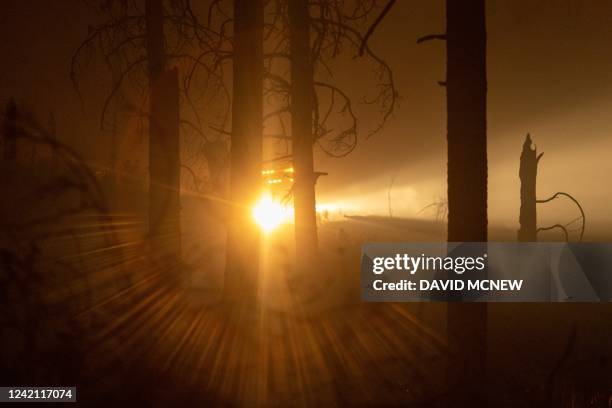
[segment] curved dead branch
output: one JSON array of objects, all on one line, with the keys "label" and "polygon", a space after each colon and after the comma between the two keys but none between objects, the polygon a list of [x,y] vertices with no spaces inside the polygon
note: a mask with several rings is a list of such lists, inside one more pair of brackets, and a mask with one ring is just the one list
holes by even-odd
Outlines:
[{"label": "curved dead branch", "polygon": [[369,39],[376,29],[381,22],[391,9],[395,3],[395,0],[389,0],[379,15],[374,22],[369,28],[363,38],[361,44],[359,48],[359,56],[363,56],[364,51],[366,46]]},{"label": "curved dead branch", "polygon": [[429,41],[434,40],[446,40],[447,38],[445,34],[431,34],[433,35],[429,35],[423,36],[418,38],[416,42],[418,44]]},{"label": "curved dead branch", "polygon": [[536,230],[536,234],[542,231],[547,231],[555,229],[561,229],[564,234],[566,243],[567,242],[569,242],[569,235],[567,230],[566,227],[560,224],[554,224],[554,225],[547,227],[541,227]]},{"label": "curved dead branch", "polygon": [[[383,116],[381,122],[373,129],[368,132],[366,139],[379,132],[384,126],[393,113],[397,102],[398,94],[395,84],[393,72],[387,62],[371,50],[369,46],[365,43],[364,48],[364,53],[376,63],[377,67],[374,71],[380,81],[377,86],[379,92],[377,96],[371,99],[364,99],[365,104],[377,104],[381,106],[381,111]],[[338,32],[335,36],[341,45],[343,40],[347,40],[350,45],[358,50],[364,40],[358,30],[340,21],[325,20],[320,18],[312,18],[313,27],[321,29],[321,25],[328,25],[336,28]],[[337,50],[335,49],[331,56],[335,56]]]},{"label": "curved dead branch", "polygon": [[[562,196],[570,199],[578,208],[580,212],[582,220],[582,225],[580,234],[579,238],[579,242],[581,242],[583,238],[585,229],[586,219],[585,213],[580,203],[574,197],[569,194],[565,192],[557,192],[552,196],[546,199],[536,200],[536,203],[540,204],[541,203],[546,203],[551,201],[557,198]],[[558,224],[557,224],[547,229],[558,228]],[[567,239],[567,231],[565,227],[566,226],[562,226],[565,232]],[[574,222],[573,220],[570,224]]]}]

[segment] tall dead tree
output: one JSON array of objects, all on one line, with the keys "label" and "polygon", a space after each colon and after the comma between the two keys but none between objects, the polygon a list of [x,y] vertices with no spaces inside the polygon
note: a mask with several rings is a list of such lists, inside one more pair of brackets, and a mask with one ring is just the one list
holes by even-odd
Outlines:
[{"label": "tall dead tree", "polygon": [[[581,242],[584,236],[586,220],[584,211],[578,200],[571,195],[565,192],[558,192],[546,199],[537,199],[536,189],[538,165],[543,153],[537,154],[536,148],[532,148],[532,139],[528,133],[524,142],[520,159],[519,177],[521,182],[520,193],[521,202],[519,218],[520,228],[518,232],[518,242],[536,242],[538,233],[542,231],[561,230],[566,241],[569,241],[569,233],[572,231],[581,231],[577,241]],[[558,223],[547,227],[537,227],[537,204],[541,204],[550,202],[561,197],[565,197],[572,201],[577,207],[580,212],[580,216],[567,223],[563,224]],[[581,220],[581,227],[574,229],[569,229],[572,225]]]},{"label": "tall dead tree", "polygon": [[176,263],[180,260],[180,207],[179,198],[180,180],[179,101],[178,74],[176,69],[168,69],[164,33],[164,13],[162,0],[147,0],[145,5],[146,45],[147,65],[150,91],[149,102],[150,106],[149,119],[149,173],[150,177],[149,194],[149,232],[156,254]]},{"label": "tall dead tree", "polygon": [[520,199],[521,199],[519,220],[520,226],[518,233],[518,241],[525,242],[533,242],[537,241],[537,230],[536,189],[537,169],[538,163],[543,153],[538,154],[535,148],[532,149],[532,140],[529,134],[527,134],[521,153],[519,175],[521,185],[520,190]]},{"label": "tall dead tree", "polygon": [[264,9],[263,0],[234,0],[234,34],[232,120],[230,162],[230,198],[232,206],[228,228],[224,298],[231,302],[251,303],[256,299],[259,261],[259,250],[260,234],[251,216],[251,209],[259,197],[261,189],[263,102],[263,31]]},{"label": "tall dead tree", "polygon": [[[487,160],[486,99],[487,92],[486,63],[485,0],[472,0],[466,1],[446,0],[447,78],[446,82],[447,98],[448,187],[448,242],[487,242]],[[450,381],[457,382],[457,406],[486,406],[486,397],[482,391],[485,381],[487,325],[487,303],[449,303],[447,313],[447,330],[449,345],[458,357],[449,366],[448,375]]]},{"label": "tall dead tree", "polygon": [[293,149],[293,163],[295,178],[293,189],[295,214],[295,231],[297,263],[305,266],[317,251],[317,237],[315,187],[316,180],[313,161],[313,147],[314,141],[313,128],[314,92],[313,67],[311,59],[310,32],[310,18],[307,0],[289,0],[288,8],[290,37],[291,83],[290,93],[291,123],[291,130]]},{"label": "tall dead tree", "polygon": [[[101,129],[108,130],[108,110],[115,106],[114,119],[119,108],[127,113],[136,113],[138,118],[149,125],[141,127],[148,132],[150,190],[149,194],[148,223],[152,253],[160,260],[171,260],[163,268],[168,269],[176,267],[180,256],[180,231],[179,180],[180,176],[179,129],[179,85],[176,67],[180,62],[196,59],[184,49],[190,49],[198,33],[204,30],[194,17],[189,13],[189,4],[181,1],[147,0],[140,2],[127,2],[116,0],[99,0],[97,9],[106,18],[105,22],[90,26],[87,36],[74,53],[71,64],[71,78],[78,92],[79,76],[83,69],[83,63],[89,63],[93,50],[100,52],[112,78],[112,85],[102,107],[100,118]],[[129,90],[128,95],[135,91],[144,98],[138,103],[132,104],[123,92]],[[116,131],[117,121],[112,120],[112,130]]]},{"label": "tall dead tree", "polygon": [[[432,40],[447,40],[447,80],[439,83],[447,89],[448,196],[448,222],[447,241],[452,242],[487,242],[487,166],[486,100],[487,90],[486,67],[486,29],[485,0],[446,0],[446,34],[427,35],[418,39],[417,43]],[[453,406],[486,406],[486,396],[481,392],[486,383],[487,303],[449,303],[447,311],[447,332],[449,347],[455,354],[455,359],[448,365],[447,382],[452,388]],[[363,43],[363,47],[380,21],[396,1],[389,0],[380,17],[368,32]]]},{"label": "tall dead tree", "polygon": [[6,161],[15,161],[17,157],[17,127],[16,123],[17,117],[17,106],[14,100],[11,98],[8,102],[6,108],[3,128],[3,159]]},{"label": "tall dead tree", "polygon": [[[381,120],[375,127],[367,132],[368,137],[380,131],[394,110],[397,94],[391,69],[365,42],[361,29],[380,8],[376,1],[368,0],[356,2],[336,2],[325,0],[308,1],[300,0],[277,0],[270,14],[274,16],[265,35],[272,51],[264,55],[266,87],[263,94],[279,96],[279,106],[263,118],[278,120],[283,130],[281,134],[265,136],[276,137],[281,141],[292,140],[292,153],[270,161],[291,160],[295,171],[293,184],[289,195],[293,195],[295,214],[295,236],[297,265],[307,265],[318,249],[315,184],[318,176],[326,174],[314,171],[313,149],[316,145],[325,153],[333,157],[345,157],[357,146],[357,136],[361,133],[351,94],[333,82],[330,72],[330,62],[348,50],[353,50],[363,58],[363,63],[372,63],[377,92],[372,96],[364,96],[362,103],[380,108]],[[285,114],[291,115],[291,135],[285,134],[283,120]],[[286,75],[286,66],[283,61],[290,61],[290,79]],[[378,24],[388,10],[388,6],[376,20]]]}]

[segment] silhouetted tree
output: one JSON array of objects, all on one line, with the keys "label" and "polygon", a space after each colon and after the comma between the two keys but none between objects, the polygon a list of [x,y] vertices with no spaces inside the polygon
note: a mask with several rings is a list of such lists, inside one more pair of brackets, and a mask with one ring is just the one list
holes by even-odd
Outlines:
[{"label": "silhouetted tree", "polygon": [[[438,83],[447,89],[448,189],[447,193],[448,223],[447,241],[452,242],[487,242],[487,153],[486,108],[487,81],[486,76],[486,37],[485,0],[471,0],[463,2],[446,0],[446,34],[427,35],[418,39],[417,43],[432,40],[447,40],[447,79]],[[486,396],[480,391],[485,383],[487,332],[487,305],[483,303],[449,303],[447,311],[447,331],[449,346],[457,356],[449,365],[447,375],[449,385],[458,392],[453,394],[454,403],[459,406],[486,406]],[[367,33],[362,46],[365,46],[375,27],[394,4],[394,0],[390,0],[373,26]]]},{"label": "silhouetted tree", "polygon": [[178,73],[176,69],[168,69],[165,46],[164,25],[164,12],[162,0],[147,0],[145,4],[146,47],[148,74],[150,91],[149,102],[149,211],[149,232],[154,248],[154,253],[171,259],[174,265],[180,260],[180,205],[179,201],[180,185],[179,100]]},{"label": "silhouetted tree", "polygon": [[530,135],[527,134],[522,150],[520,161],[519,176],[521,185],[520,188],[520,214],[519,218],[520,228],[518,232],[518,241],[527,242],[533,242],[537,241],[537,236],[536,232],[537,228],[536,193],[537,167],[540,159],[543,153],[538,155],[535,148],[532,149],[532,141]]},{"label": "silhouetted tree", "polygon": [[[543,153],[538,154],[535,148],[531,149],[532,143],[531,135],[527,134],[523,147],[520,160],[519,176],[521,183],[520,195],[521,201],[519,220],[520,224],[520,228],[518,232],[518,240],[524,242],[533,242],[537,241],[537,234],[542,231],[557,230],[561,230],[566,241],[569,241],[569,233],[579,231],[578,242],[582,241],[584,234],[586,222],[586,217],[583,209],[579,201],[569,194],[565,192],[558,192],[546,199],[538,200],[536,195],[537,173],[537,168]],[[550,202],[561,197],[569,198],[576,205],[580,212],[580,216],[567,223],[563,224],[558,223],[547,227],[537,227],[537,204],[541,204]],[[570,229],[570,226],[581,220],[581,227]]]},{"label": "silhouetted tree", "polygon": [[[487,98],[485,0],[472,0],[466,1],[446,0],[447,77],[446,81],[447,101],[448,183],[448,242],[487,242],[487,155],[486,104]],[[482,391],[486,383],[485,368],[487,344],[487,303],[449,303],[447,313],[447,332],[450,349],[458,354],[449,367],[448,377],[450,381],[457,381],[456,406],[486,406],[486,396]]]},{"label": "silhouetted tree", "polygon": [[[200,113],[195,111],[192,98],[193,84],[204,84],[199,96],[210,90],[215,95],[224,89],[218,70],[212,69],[225,54],[221,47],[229,42],[226,37],[208,26],[213,22],[201,23],[188,0],[148,0],[129,2],[117,0],[99,0],[100,10],[107,21],[90,27],[88,35],[74,54],[71,66],[71,75],[76,86],[83,58],[92,48],[101,52],[112,76],[112,86],[102,108],[101,119],[101,128],[117,131],[117,113],[113,114],[112,127],[108,123],[107,116],[110,107],[120,108],[128,113],[136,112],[139,119],[144,118],[148,125],[141,127],[149,131],[149,173],[150,177],[149,206],[149,230],[154,254],[179,260],[180,254],[179,192],[180,169],[188,166],[181,166],[180,158],[179,127],[183,125],[183,133],[192,132],[208,141],[202,129],[202,123],[193,124],[184,117],[179,118],[181,95],[184,107],[193,110],[193,116],[200,121]],[[128,85],[131,92],[143,95],[137,104],[130,103],[122,90]],[[179,83],[177,67],[184,75]],[[198,80],[198,73],[203,73],[203,77]]]},{"label": "silhouetted tree", "polygon": [[291,131],[293,147],[293,167],[295,171],[295,181],[293,186],[295,217],[296,256],[298,265],[306,265],[317,249],[317,235],[315,189],[316,178],[314,172],[313,146],[314,142],[313,131],[314,90],[313,79],[313,68],[311,60],[310,33],[310,17],[307,0],[289,0],[288,8],[290,36],[291,74]]},{"label": "silhouetted tree", "polygon": [[[272,93],[286,98],[280,108],[265,117],[266,119],[277,118],[282,122],[282,115],[288,112],[291,116],[291,135],[282,134],[278,136],[281,140],[291,140],[292,153],[280,158],[292,161],[294,170],[294,182],[291,192],[294,198],[297,265],[307,264],[317,250],[316,200],[315,187],[318,176],[326,174],[314,171],[313,149],[317,146],[333,158],[347,156],[356,146],[360,127],[351,93],[344,90],[334,82],[331,73],[330,63],[341,56],[348,49],[363,57],[363,63],[373,63],[373,70],[377,83],[377,93],[372,97],[363,99],[364,103],[373,105],[380,109],[382,117],[375,127],[366,132],[368,137],[378,132],[393,112],[397,95],[391,70],[385,61],[364,44],[361,28],[378,8],[376,1],[366,0],[348,3],[325,0],[310,2],[289,0],[276,2],[275,19],[270,23],[276,30],[270,30],[272,41],[275,45],[272,52],[266,53],[266,79],[270,82],[263,94]],[[285,78],[283,72],[273,66],[273,61],[289,59],[291,79]]]},{"label": "silhouetted tree", "polygon": [[[487,153],[486,108],[487,81],[486,76],[486,29],[484,0],[472,0],[464,2],[446,0],[446,34],[427,35],[418,39],[417,43],[432,40],[447,40],[447,80],[438,83],[447,89],[447,98],[448,188],[447,192],[448,212],[447,241],[452,242],[487,242]],[[447,382],[456,392],[452,394],[457,406],[486,406],[486,396],[481,391],[485,383],[487,332],[487,303],[449,303],[447,310],[447,333],[450,350],[457,355],[448,365]]]},{"label": "silhouetted tree", "polygon": [[233,81],[231,146],[230,157],[230,190],[231,212],[228,228],[224,298],[231,302],[252,303],[256,298],[259,263],[259,231],[252,220],[251,209],[259,197],[261,186],[263,103],[263,41],[264,9],[263,0],[234,0],[234,22]]}]

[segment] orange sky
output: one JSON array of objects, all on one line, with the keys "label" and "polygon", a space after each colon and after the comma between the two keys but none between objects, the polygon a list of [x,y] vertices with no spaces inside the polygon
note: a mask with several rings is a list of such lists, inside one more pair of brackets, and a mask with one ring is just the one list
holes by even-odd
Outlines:
[{"label": "orange sky", "polygon": [[[606,0],[541,0],[489,0],[487,4],[488,60],[488,112],[490,188],[490,221],[514,228],[518,217],[518,159],[523,138],[528,131],[545,155],[541,162],[538,187],[541,197],[562,189],[573,194],[583,203],[591,226],[612,223],[609,207],[612,195],[607,178],[612,172],[612,161],[608,157],[612,147],[612,42],[612,3]],[[419,208],[445,195],[445,92],[436,82],[444,79],[444,43],[436,42],[416,45],[415,38],[427,34],[444,32],[444,0],[404,0],[398,3],[371,40],[371,45],[392,66],[402,100],[393,118],[381,133],[361,142],[352,156],[339,160],[317,155],[317,170],[330,172],[319,183],[320,201],[363,201],[361,212],[387,213],[386,191],[391,177],[395,176],[393,207],[397,216],[414,216]],[[0,20],[2,67],[0,71],[0,103],[12,94],[24,101],[45,120],[49,111],[54,111],[60,136],[95,161],[105,160],[107,140],[99,131],[99,108],[107,83],[103,69],[91,66],[84,78],[85,102],[81,104],[68,79],[70,56],[87,33],[87,25],[95,22],[93,10],[82,1],[6,0]],[[351,66],[335,78],[358,95],[368,70]],[[569,204],[560,203],[541,209],[541,222],[569,220],[576,214]],[[371,125],[365,115],[364,130]]]}]

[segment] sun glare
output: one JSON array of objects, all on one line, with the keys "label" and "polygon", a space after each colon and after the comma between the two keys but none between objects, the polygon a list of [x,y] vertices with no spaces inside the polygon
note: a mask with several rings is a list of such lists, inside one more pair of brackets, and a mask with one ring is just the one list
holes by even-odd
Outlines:
[{"label": "sun glare", "polygon": [[276,228],[281,224],[290,220],[292,216],[291,210],[273,199],[271,195],[264,195],[255,206],[252,211],[253,217],[257,223],[264,232],[270,232]]}]

